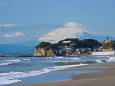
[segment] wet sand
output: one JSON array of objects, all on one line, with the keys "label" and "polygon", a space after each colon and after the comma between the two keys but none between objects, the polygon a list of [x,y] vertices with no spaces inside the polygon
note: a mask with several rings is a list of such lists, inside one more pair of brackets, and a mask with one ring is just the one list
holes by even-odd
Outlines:
[{"label": "wet sand", "polygon": [[[98,67],[94,67],[88,68],[90,67],[86,68],[79,68],[81,67],[77,68],[79,67],[73,69],[69,69],[61,70],[59,71],[68,71],[77,70],[75,71],[80,70],[101,70],[105,72],[92,73],[86,74],[74,75],[70,77],[74,80],[68,81],[64,81],[52,82],[36,83],[31,84],[17,85],[14,86],[115,86],[115,63],[110,63],[108,64],[103,64],[89,65],[90,66],[96,66]],[[99,67],[99,66],[103,66],[104,67]]]}]

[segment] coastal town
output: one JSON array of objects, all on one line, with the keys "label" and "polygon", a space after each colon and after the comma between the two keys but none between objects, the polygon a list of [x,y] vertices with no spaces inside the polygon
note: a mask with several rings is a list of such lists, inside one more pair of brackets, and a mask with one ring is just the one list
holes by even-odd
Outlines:
[{"label": "coastal town", "polygon": [[[103,55],[107,56],[105,55],[110,56],[114,56],[115,54],[114,48],[115,46],[115,41],[111,40],[110,41],[108,37],[107,36],[105,40],[101,40],[101,42],[96,41],[98,40],[89,39],[85,39],[81,41],[80,41],[76,38],[72,38],[59,41],[57,44],[51,44],[48,42],[44,42],[37,46],[36,47],[34,54],[34,56],[74,56],[83,55],[81,56],[86,55],[93,55],[102,56],[100,55],[105,56]],[[47,45],[49,46],[46,46]]]}]

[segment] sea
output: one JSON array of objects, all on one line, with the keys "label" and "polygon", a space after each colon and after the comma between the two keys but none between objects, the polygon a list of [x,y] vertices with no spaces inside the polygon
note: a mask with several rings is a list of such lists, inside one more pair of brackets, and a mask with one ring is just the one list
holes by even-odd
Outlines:
[{"label": "sea", "polygon": [[61,71],[57,71],[59,70],[75,68],[84,67],[88,67],[85,65],[100,64],[107,64],[109,62],[115,62],[115,57],[105,56],[84,56],[64,57],[60,57],[56,56],[54,57],[0,57],[0,86],[7,86],[23,84],[37,83],[44,82],[62,81],[72,80],[71,76],[74,74],[82,74],[87,73],[100,72],[102,71],[96,70],[85,70]]}]

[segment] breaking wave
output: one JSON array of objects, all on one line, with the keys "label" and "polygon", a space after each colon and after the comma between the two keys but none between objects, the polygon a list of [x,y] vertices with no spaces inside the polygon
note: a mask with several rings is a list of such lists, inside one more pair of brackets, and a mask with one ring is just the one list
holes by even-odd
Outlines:
[{"label": "breaking wave", "polygon": [[95,59],[96,63],[103,63],[104,61],[105,60],[96,59],[96,61]]},{"label": "breaking wave", "polygon": [[115,57],[110,57],[107,62],[115,62]]},{"label": "breaking wave", "polygon": [[2,66],[12,64],[12,62],[8,62],[10,63],[1,63],[0,66]]},{"label": "breaking wave", "polygon": [[63,69],[77,66],[83,66],[88,64],[80,64],[78,65],[68,65],[58,66],[50,67],[39,70],[30,71],[22,72],[14,72],[4,73],[0,73],[0,85],[13,84],[11,83],[21,82],[20,78],[22,78],[26,77],[39,75],[44,73],[48,73],[49,72]]},{"label": "breaking wave", "polygon": [[30,61],[30,59],[14,59],[10,60],[1,60],[0,62],[3,62],[1,63],[0,64],[0,66],[5,66],[10,65],[16,63],[18,63],[22,61]]},{"label": "breaking wave", "polygon": [[95,59],[97,60],[92,60],[80,61],[68,62],[58,62],[55,64],[60,65],[69,65],[82,64],[90,64],[101,63],[108,62],[105,60]]},{"label": "breaking wave", "polygon": [[9,60],[0,60],[3,62],[21,62],[21,60],[19,59],[13,59]]}]

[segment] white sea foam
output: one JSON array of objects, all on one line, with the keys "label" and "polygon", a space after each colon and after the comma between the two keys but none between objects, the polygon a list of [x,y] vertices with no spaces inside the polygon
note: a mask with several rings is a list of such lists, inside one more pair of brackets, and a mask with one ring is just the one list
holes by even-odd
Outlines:
[{"label": "white sea foam", "polygon": [[48,57],[48,59],[52,59],[52,57]]},{"label": "white sea foam", "polygon": [[64,57],[57,57],[55,57],[59,59]]},{"label": "white sea foam", "polygon": [[75,60],[81,60],[77,57],[73,58],[68,58],[66,59]]},{"label": "white sea foam", "polygon": [[9,63],[2,63],[0,64],[1,66],[6,65],[12,64],[12,62],[7,62]]},{"label": "white sea foam", "polygon": [[80,64],[78,65],[68,65],[58,66],[50,67],[39,70],[32,71],[20,72],[14,72],[4,73],[0,73],[0,85],[5,85],[14,83],[22,81],[19,79],[22,78],[26,77],[39,75],[44,73],[48,73],[49,72],[63,69],[71,67],[79,66],[83,66],[88,64]]},{"label": "white sea foam", "polygon": [[99,63],[103,63],[100,59],[96,59],[96,62]]},{"label": "white sea foam", "polygon": [[29,59],[23,59],[20,61],[32,61]]},{"label": "white sea foam", "polygon": [[22,80],[14,79],[16,80],[11,79],[10,81],[10,79],[6,79],[2,78],[4,79],[0,78],[0,85],[5,85],[13,83],[20,82]]},{"label": "white sea foam", "polygon": [[[42,62],[66,62],[62,60],[63,61],[41,61]],[[39,61],[39,62],[40,62],[40,61]]]},{"label": "white sea foam", "polygon": [[12,59],[10,60],[1,60],[1,62],[17,62],[26,61],[30,61],[30,59]]},{"label": "white sea foam", "polygon": [[21,60],[19,59],[12,59],[14,60],[9,60],[7,61],[16,62],[21,62]]},{"label": "white sea foam", "polygon": [[109,62],[115,62],[115,57],[111,57],[106,61]]},{"label": "white sea foam", "polygon": [[21,62],[21,60],[17,59],[13,59],[11,60],[1,60],[2,63],[0,64],[1,66],[8,65],[9,65],[16,62]]},{"label": "white sea foam", "polygon": [[49,57],[46,59],[63,59],[65,57]]},{"label": "white sea foam", "polygon": [[0,64],[1,66],[8,65],[12,64],[13,63],[24,61],[30,61],[30,59],[20,59],[22,60],[18,59],[14,59],[10,60],[1,60],[2,63]]},{"label": "white sea foam", "polygon": [[0,60],[3,62],[21,62],[21,60],[19,59],[13,59],[9,60]]}]

